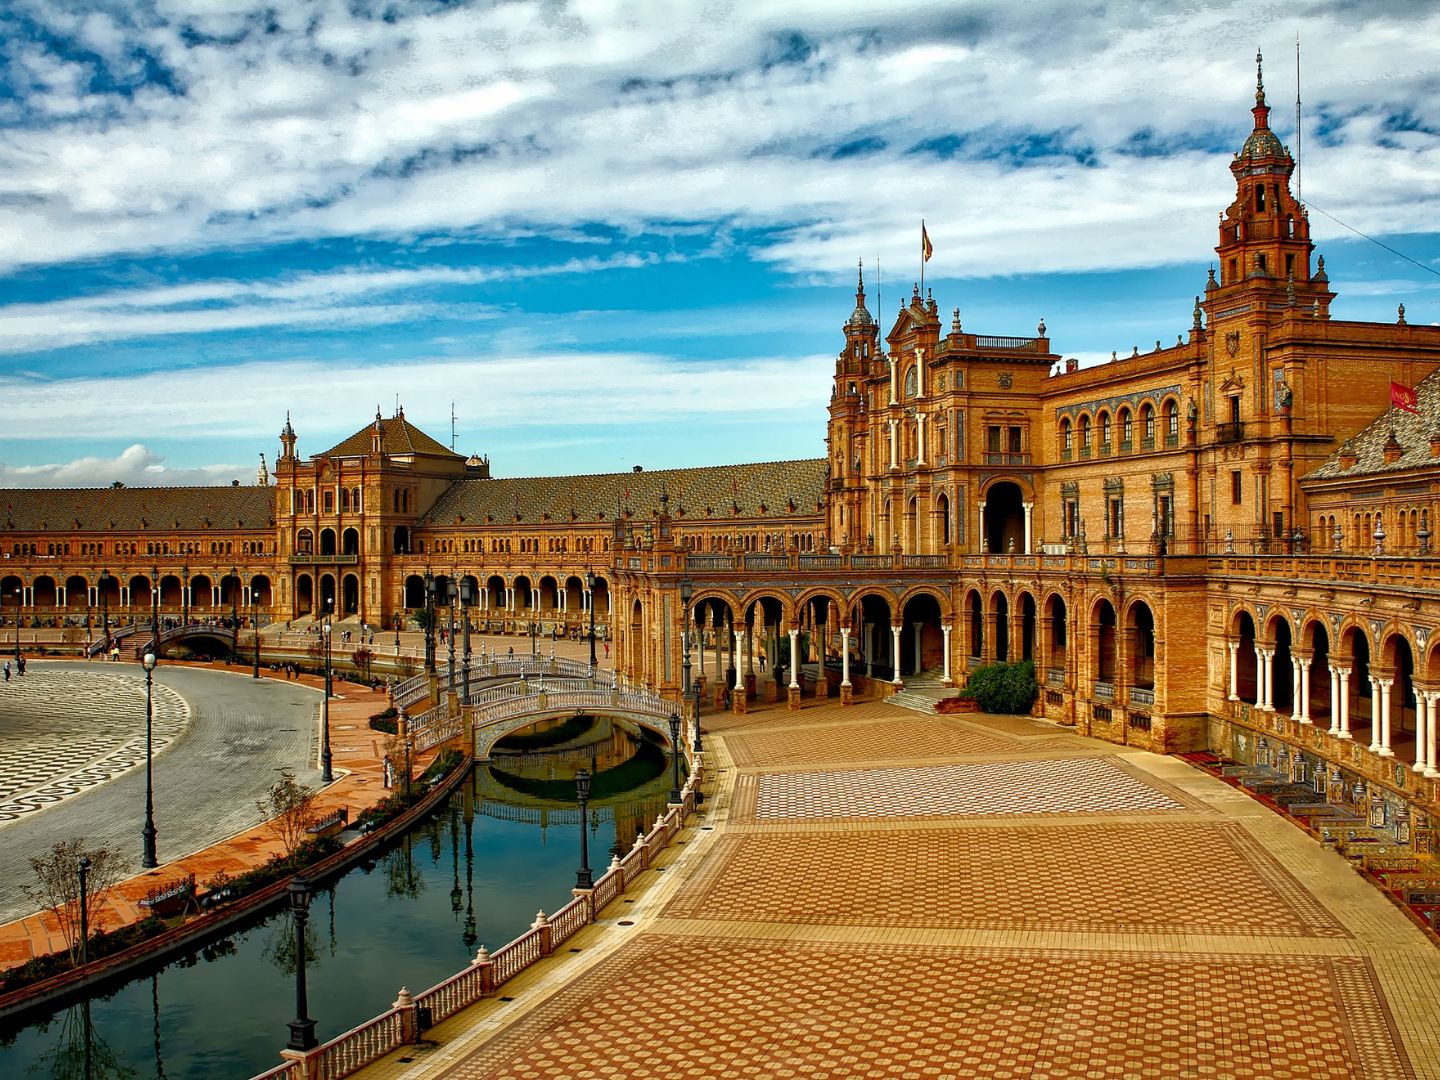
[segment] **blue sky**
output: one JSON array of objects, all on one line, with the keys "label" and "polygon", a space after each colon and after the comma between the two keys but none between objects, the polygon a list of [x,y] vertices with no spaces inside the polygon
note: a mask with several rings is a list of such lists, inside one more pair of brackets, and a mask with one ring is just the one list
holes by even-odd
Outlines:
[{"label": "blue sky", "polygon": [[[9,1],[0,16],[0,485],[252,482],[259,452],[272,462],[287,408],[306,454],[321,451],[400,401],[411,419],[448,443],[454,402],[457,451],[489,453],[495,473],[510,476],[819,456],[831,366],[863,257],[872,307],[887,325],[916,275],[920,218],[936,246],[926,277],[941,307],[983,334],[1030,334],[1043,316],[1056,351],[1090,362],[1184,332],[1213,251],[1216,216],[1234,195],[1227,162],[1249,131],[1256,47],[1265,49],[1273,126],[1294,149],[1295,34],[1304,46],[1304,196],[1337,293],[1335,317],[1440,322],[1440,7],[1431,3],[1021,3],[671,0],[665,4],[329,0],[253,5],[246,0]],[[1321,210],[1419,260],[1417,267],[1354,235]]]}]

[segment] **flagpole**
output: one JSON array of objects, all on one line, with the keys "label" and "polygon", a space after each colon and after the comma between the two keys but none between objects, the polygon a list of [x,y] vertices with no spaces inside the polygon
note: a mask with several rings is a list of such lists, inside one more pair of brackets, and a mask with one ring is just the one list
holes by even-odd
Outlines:
[{"label": "flagpole", "polygon": [[924,296],[925,252],[924,244],[925,238],[925,222],[922,218],[922,232],[920,249],[921,257],[919,280],[919,289],[922,300]]}]

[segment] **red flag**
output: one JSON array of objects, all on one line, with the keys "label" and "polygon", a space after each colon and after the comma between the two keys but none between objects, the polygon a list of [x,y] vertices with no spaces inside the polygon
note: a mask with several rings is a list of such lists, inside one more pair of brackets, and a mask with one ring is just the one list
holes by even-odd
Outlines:
[{"label": "red flag", "polygon": [[1390,387],[1391,403],[1393,407],[1415,414],[1419,414],[1417,393],[1414,388],[1392,381]]},{"label": "red flag", "polygon": [[933,253],[933,246],[928,236],[928,232],[922,219],[922,261],[928,262]]}]

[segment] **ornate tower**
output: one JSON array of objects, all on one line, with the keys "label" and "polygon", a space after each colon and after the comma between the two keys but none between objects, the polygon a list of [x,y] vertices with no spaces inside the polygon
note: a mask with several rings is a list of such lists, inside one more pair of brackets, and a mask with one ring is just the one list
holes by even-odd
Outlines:
[{"label": "ornate tower", "polygon": [[281,448],[280,462],[295,461],[296,435],[291,425],[290,415],[288,410],[285,425],[280,434]]},{"label": "ornate tower", "polygon": [[827,431],[828,458],[827,530],[834,544],[854,549],[862,542],[860,502],[864,479],[867,441],[866,380],[884,363],[879,348],[879,329],[866,306],[862,262],[859,269],[854,310],[844,325],[845,344],[837,358]]}]

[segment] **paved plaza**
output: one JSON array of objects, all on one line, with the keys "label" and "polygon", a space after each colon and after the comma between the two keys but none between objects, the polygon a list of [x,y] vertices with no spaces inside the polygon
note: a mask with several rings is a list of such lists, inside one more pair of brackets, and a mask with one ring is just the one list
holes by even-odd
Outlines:
[{"label": "paved plaza", "polygon": [[1087,1078],[1440,1078],[1440,950],[1341,858],[1253,800],[1179,760],[1100,744],[1025,718],[929,717],[868,701],[849,709],[807,701],[803,713],[768,706],[741,717],[706,715],[709,798],[643,885],[566,944],[575,951],[527,970],[492,998],[447,1021],[362,1074],[366,1078],[529,1080],[556,1078],[880,1077]]}]

